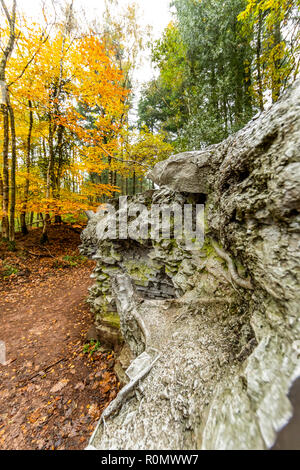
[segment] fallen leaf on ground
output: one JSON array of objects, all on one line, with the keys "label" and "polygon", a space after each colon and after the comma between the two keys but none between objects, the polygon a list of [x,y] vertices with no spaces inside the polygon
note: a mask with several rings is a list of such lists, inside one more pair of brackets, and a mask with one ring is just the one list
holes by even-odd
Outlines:
[{"label": "fallen leaf on ground", "polygon": [[50,393],[56,393],[60,391],[68,384],[69,380],[65,379],[62,379],[61,381],[56,384],[51,388]]}]

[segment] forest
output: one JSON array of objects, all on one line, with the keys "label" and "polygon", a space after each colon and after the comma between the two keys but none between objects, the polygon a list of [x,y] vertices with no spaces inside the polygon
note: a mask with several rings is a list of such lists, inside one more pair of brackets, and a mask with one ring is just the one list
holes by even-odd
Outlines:
[{"label": "forest", "polygon": [[[0,450],[127,450],[146,449],[191,450],[299,449],[300,378],[299,358],[300,174],[299,154],[300,142],[300,0],[153,0],[152,13],[147,0],[0,0]],[[176,234],[173,202],[180,211],[189,205],[191,219],[201,205],[203,241],[185,246]],[[111,219],[105,210],[110,206],[120,225],[124,221],[120,196],[127,196],[130,229],[124,238],[104,237],[104,224]],[[170,216],[169,236],[149,230],[147,216],[153,206]],[[149,239],[139,236],[142,225]],[[132,222],[132,213],[139,213],[138,222]]]},{"label": "forest", "polygon": [[[148,35],[139,25],[137,6],[129,5],[119,17],[114,17],[108,0],[103,20],[97,24],[84,24],[76,10],[76,2],[58,3],[54,16],[44,2],[39,23],[32,22],[14,1],[11,6],[2,1],[1,65],[0,70],[1,96],[1,170],[0,181],[2,238],[14,242],[15,230],[27,234],[28,227],[43,226],[43,238],[47,240],[47,226],[53,221],[57,222],[62,218],[77,218],[82,210],[91,209],[117,194],[134,194],[152,186],[145,176],[150,168],[173,153],[200,148],[219,142],[242,127],[255,115],[277,100],[281,93],[296,79],[299,69],[299,0],[231,0],[226,2],[215,0],[174,0],[173,18],[160,39],[150,43]],[[138,104],[138,118],[133,122],[130,115],[136,93],[133,77],[141,52],[150,46],[152,59],[157,72],[155,78],[144,84]]]}]

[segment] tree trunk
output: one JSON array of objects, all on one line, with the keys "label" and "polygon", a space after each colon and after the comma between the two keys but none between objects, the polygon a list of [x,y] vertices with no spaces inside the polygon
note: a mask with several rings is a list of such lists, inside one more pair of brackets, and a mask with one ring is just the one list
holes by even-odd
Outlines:
[{"label": "tree trunk", "polygon": [[142,194],[143,190],[143,178],[141,178],[140,181],[140,191]]},{"label": "tree trunk", "polygon": [[[54,176],[54,149],[53,142],[54,134],[52,126],[51,117],[50,115],[49,118],[49,159],[47,171],[46,193],[46,197],[48,201],[49,200],[51,195],[51,191],[52,189],[52,194],[53,196]],[[44,228],[43,230],[47,230],[47,226],[49,221],[50,221],[50,215],[48,211],[47,212],[45,215]],[[45,238],[43,232],[43,236],[46,240],[46,236]],[[49,204],[46,205],[48,205],[48,209],[49,211]]]},{"label": "tree trunk", "polygon": [[11,157],[11,176],[10,180],[11,184],[10,192],[11,196],[10,201],[10,217],[9,236],[9,240],[14,243],[15,239],[15,216],[16,194],[16,165],[17,161],[16,152],[16,139],[15,122],[14,111],[11,105],[9,97],[8,99],[8,106],[10,118],[11,136],[11,148],[12,152]]},{"label": "tree trunk", "polygon": [[43,229],[42,233],[41,240],[40,239],[41,244],[45,244],[48,243],[49,240],[47,231],[48,225],[48,220],[47,215],[48,215],[47,213],[44,217],[43,224]]},{"label": "tree trunk", "polygon": [[3,182],[2,175],[0,172],[0,197],[2,201],[3,195]]},{"label": "tree trunk", "polygon": [[1,105],[1,109],[3,116],[3,193],[2,208],[3,212],[2,223],[2,236],[5,240],[9,238],[9,215],[8,217],[9,209],[9,171],[8,162],[9,140],[9,116],[8,109],[6,105]]},{"label": "tree trunk", "polygon": [[16,0],[13,0],[12,12],[11,16],[4,1],[5,0],[1,0],[1,5],[4,11],[7,20],[9,24],[10,33],[8,42],[3,52],[0,65],[0,70],[1,100],[1,109],[3,116],[3,199],[2,203],[3,207],[2,230],[2,234],[3,238],[8,239],[9,237],[9,172],[8,162],[9,140],[9,121],[8,98],[8,92],[7,85],[5,80],[7,63],[10,57],[14,47],[15,41],[16,4]]},{"label": "tree trunk", "polygon": [[38,224],[38,228],[40,226],[40,222],[41,222],[43,227],[43,215],[44,214],[40,213],[38,215],[38,222],[39,220]]},{"label": "tree trunk", "polygon": [[[279,74],[280,64],[280,60],[274,58],[274,64],[272,72],[272,101],[273,103],[277,101],[280,94],[281,86],[281,80]],[[274,42],[273,47],[275,47],[279,45],[281,41],[281,24],[279,20],[275,22],[274,29]]]},{"label": "tree trunk", "polygon": [[21,214],[21,230],[23,235],[27,235],[28,231],[26,223],[26,213],[28,201],[29,193],[29,179],[31,163],[31,140],[33,125],[33,117],[32,104],[31,100],[28,101],[29,109],[29,125],[27,142],[26,163],[27,176],[25,185],[24,200],[23,210]]},{"label": "tree trunk", "polygon": [[[63,166],[63,147],[64,127],[61,125],[58,126],[57,135],[57,148],[56,153],[58,154],[58,158],[57,173],[55,179],[54,198],[58,200],[60,199],[61,183],[61,177]],[[55,214],[55,223],[59,223],[58,224],[62,223],[62,219],[60,215],[59,214]]]},{"label": "tree trunk", "polygon": [[132,185],[133,183],[133,189],[132,187],[133,192],[132,192],[134,196],[136,193],[136,173],[134,170],[133,175],[133,180]]},{"label": "tree trunk", "polygon": [[261,9],[259,12],[258,24],[256,53],[257,71],[258,93],[260,111],[264,110],[263,87],[262,81],[261,62],[261,45],[262,25],[263,19]]}]

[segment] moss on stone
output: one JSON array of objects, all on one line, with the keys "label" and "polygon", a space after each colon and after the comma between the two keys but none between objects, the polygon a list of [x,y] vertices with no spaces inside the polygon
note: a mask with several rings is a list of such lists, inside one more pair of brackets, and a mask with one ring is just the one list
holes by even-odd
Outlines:
[{"label": "moss on stone", "polygon": [[120,329],[120,319],[118,314],[108,313],[107,313],[102,317],[102,321],[106,324],[113,328]]},{"label": "moss on stone", "polygon": [[131,261],[127,261],[124,265],[127,270],[129,275],[136,281],[141,282],[146,285],[149,281],[149,277],[155,275],[155,270],[154,270],[146,264],[141,262],[139,263],[132,260]]},{"label": "moss on stone", "polygon": [[216,254],[214,249],[211,244],[208,238],[206,238],[203,245],[202,249],[205,253],[207,257],[214,256]]},{"label": "moss on stone", "polygon": [[205,252],[207,258],[213,257],[217,260],[227,269],[227,265],[224,261],[223,259],[218,256],[210,242],[210,240],[207,236],[206,238],[203,245],[202,250],[203,251]]}]

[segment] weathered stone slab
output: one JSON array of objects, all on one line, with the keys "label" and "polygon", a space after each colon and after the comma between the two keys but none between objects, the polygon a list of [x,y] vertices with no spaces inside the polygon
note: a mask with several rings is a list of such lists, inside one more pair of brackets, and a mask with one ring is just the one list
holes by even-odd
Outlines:
[{"label": "weathered stone slab", "polygon": [[210,183],[213,176],[213,171],[211,165],[211,159],[213,155],[213,151],[194,151],[192,152],[186,152],[170,157],[168,160],[160,162],[151,170],[147,176],[155,183],[160,186],[167,186],[178,192],[199,193],[207,194],[209,191]]},{"label": "weathered stone slab", "polygon": [[[147,195],[138,195],[136,200],[162,204],[175,199],[183,205],[188,197],[186,193],[207,194],[206,211],[207,234],[204,247],[197,253],[188,253],[177,244],[152,242],[145,244],[135,239],[121,246],[121,259],[115,262],[116,272],[108,268],[111,289],[106,280],[99,277],[99,289],[115,298],[124,338],[136,356],[145,352],[153,358],[153,350],[160,352],[159,359],[130,400],[124,402],[120,410],[106,422],[106,429],[100,424],[90,444],[100,449],[270,449],[294,414],[294,403],[289,395],[300,374],[300,196],[300,84],[299,80],[275,105],[252,121],[243,129],[223,142],[200,152],[182,154],[160,163],[150,175],[157,184],[169,186]],[[134,286],[137,276],[143,288],[157,276],[158,266],[164,269],[175,287],[180,286],[182,298],[169,300],[144,299],[137,295]],[[98,275],[103,275],[103,258],[120,249],[119,241],[106,244],[97,238],[96,226],[99,215],[94,215],[83,235],[84,253],[100,254]],[[139,269],[124,269],[124,260],[136,260]],[[236,276],[249,280],[250,290],[235,282]],[[294,445],[290,439],[284,446]]]}]

